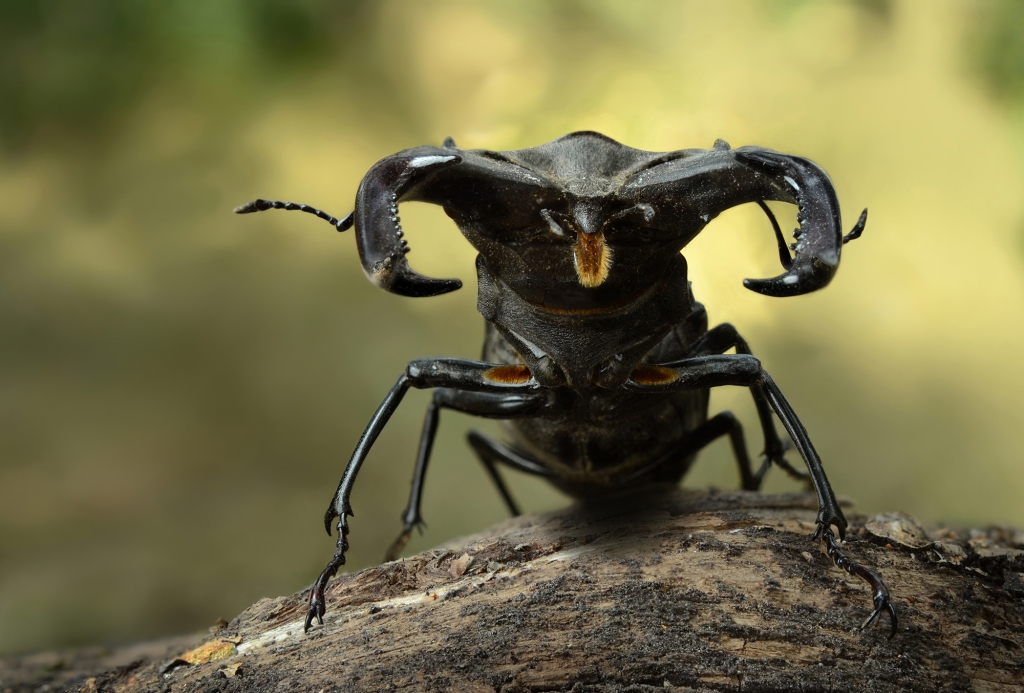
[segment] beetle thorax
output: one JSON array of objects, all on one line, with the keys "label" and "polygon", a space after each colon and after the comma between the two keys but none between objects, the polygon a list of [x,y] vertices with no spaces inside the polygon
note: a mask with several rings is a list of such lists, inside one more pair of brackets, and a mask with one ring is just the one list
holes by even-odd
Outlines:
[{"label": "beetle thorax", "polygon": [[685,263],[680,255],[674,270],[628,303],[603,309],[576,311],[554,310],[531,303],[490,272],[483,258],[478,256],[477,264],[479,285],[478,310],[515,349],[519,356],[540,384],[548,386],[566,386],[579,391],[600,388],[612,389],[621,386],[650,349],[690,312],[693,302],[687,287]]}]

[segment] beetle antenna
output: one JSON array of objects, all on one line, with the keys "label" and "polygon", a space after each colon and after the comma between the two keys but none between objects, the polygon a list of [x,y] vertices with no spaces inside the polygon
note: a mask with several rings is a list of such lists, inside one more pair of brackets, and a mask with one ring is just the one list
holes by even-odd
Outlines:
[{"label": "beetle antenna", "polygon": [[233,213],[242,214],[252,213],[272,209],[297,210],[313,214],[319,218],[329,222],[340,232],[348,230],[354,224],[354,211],[340,220],[318,209],[305,204],[261,199],[257,199],[235,208]]},{"label": "beetle antenna", "polygon": [[604,226],[621,219],[638,213],[642,215],[645,222],[650,222],[654,217],[656,212],[653,206],[647,203],[641,203],[615,213],[606,219],[603,225]]},{"label": "beetle antenna", "polygon": [[851,230],[842,240],[843,244],[845,244],[860,237],[865,227],[868,211],[866,207],[862,212],[857,222]]},{"label": "beetle antenna", "polygon": [[778,245],[780,260],[783,267],[787,271],[792,267],[793,261],[791,256],[781,229],[773,213],[763,200],[758,200],[757,203],[767,216],[770,221],[774,231]]}]

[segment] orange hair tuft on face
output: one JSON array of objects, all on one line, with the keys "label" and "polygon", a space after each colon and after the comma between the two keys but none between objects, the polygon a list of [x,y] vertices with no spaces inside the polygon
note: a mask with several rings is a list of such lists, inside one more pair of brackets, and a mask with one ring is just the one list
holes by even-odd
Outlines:
[{"label": "orange hair tuft on face", "polygon": [[577,236],[577,241],[574,247],[574,265],[581,285],[588,288],[593,288],[601,285],[607,278],[612,262],[612,250],[606,243],[603,233],[587,234],[580,232]]}]

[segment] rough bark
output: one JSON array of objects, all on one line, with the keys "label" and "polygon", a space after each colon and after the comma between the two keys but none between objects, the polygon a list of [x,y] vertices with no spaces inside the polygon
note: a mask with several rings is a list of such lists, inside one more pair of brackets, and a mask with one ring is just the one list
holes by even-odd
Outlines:
[{"label": "rough bark", "polygon": [[[811,496],[661,490],[657,493],[608,500],[599,506],[518,518],[439,549],[337,578],[331,585],[325,626],[301,632],[307,593],[260,601],[204,641],[70,682],[73,691],[486,691],[502,692],[695,690],[704,691],[1024,691],[1024,532],[996,528],[982,531],[923,530],[913,519],[893,513],[869,519],[853,516],[844,548],[853,559],[876,568],[886,579],[901,615],[898,635],[888,640],[888,622],[860,631],[871,604],[867,585],[835,568],[812,539],[815,502]],[[6,662],[4,691],[41,690],[42,679],[16,681],[17,665]]]}]

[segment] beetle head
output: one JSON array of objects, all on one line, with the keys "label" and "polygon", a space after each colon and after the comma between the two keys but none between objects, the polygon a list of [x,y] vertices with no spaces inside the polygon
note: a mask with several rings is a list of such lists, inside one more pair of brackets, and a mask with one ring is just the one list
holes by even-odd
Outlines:
[{"label": "beetle head", "polygon": [[541,305],[568,309],[601,307],[625,300],[660,280],[675,255],[717,215],[735,205],[766,200],[784,201],[798,205],[795,256],[783,274],[774,278],[744,281],[748,289],[771,296],[799,295],[826,286],[838,267],[842,243],[838,200],[827,174],[811,161],[756,147],[731,148],[720,140],[713,149],[655,153],[632,149],[594,132],[577,132],[538,147],[516,151],[459,150],[449,138],[443,147],[417,147],[380,160],[365,176],[356,198],[355,223],[361,260],[368,277],[380,287],[407,296],[430,296],[460,288],[459,280],[433,280],[413,272],[406,261],[407,246],[398,219],[398,203],[408,199],[440,204],[481,254],[492,272],[529,300]]}]

